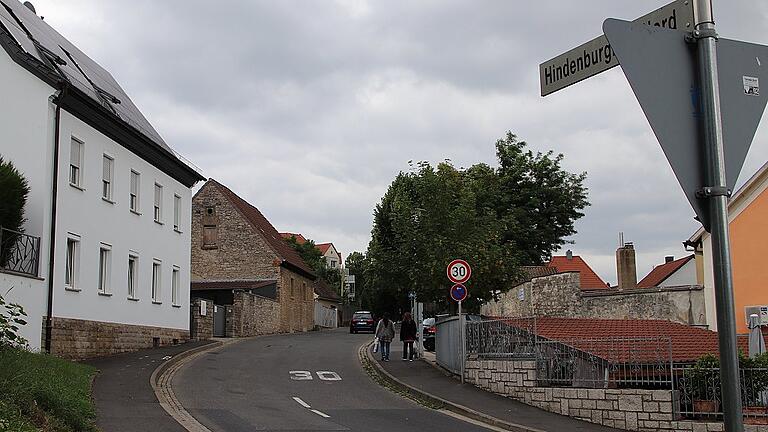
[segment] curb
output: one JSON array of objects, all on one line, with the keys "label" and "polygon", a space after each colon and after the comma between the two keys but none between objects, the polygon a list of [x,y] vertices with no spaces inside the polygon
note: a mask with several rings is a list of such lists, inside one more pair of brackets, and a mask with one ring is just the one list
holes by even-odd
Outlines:
[{"label": "curb", "polygon": [[191,349],[178,354],[160,365],[154,370],[150,378],[150,383],[161,406],[173,419],[189,432],[211,432],[209,429],[197,421],[182,405],[176,397],[172,387],[172,381],[176,373],[187,364],[199,356],[205,353],[222,348],[239,340],[233,340],[225,342],[216,341],[200,346]]},{"label": "curb", "polygon": [[372,370],[377,373],[378,377],[419,402],[424,401],[435,406],[440,407],[453,413],[491,426],[509,431],[518,432],[545,432],[543,430],[509,422],[493,417],[489,415],[439,397],[412,386],[398,379],[384,369],[382,365],[373,358],[368,348],[373,342],[367,342],[359,348],[359,357],[364,366],[368,364],[372,365]]}]

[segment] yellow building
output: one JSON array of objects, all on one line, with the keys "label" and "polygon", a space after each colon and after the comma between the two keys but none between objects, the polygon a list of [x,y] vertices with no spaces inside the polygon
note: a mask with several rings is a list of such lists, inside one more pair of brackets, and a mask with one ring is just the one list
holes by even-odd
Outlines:
[{"label": "yellow building", "polygon": [[[757,313],[764,325],[768,325],[768,265],[766,265],[766,245],[768,241],[768,162],[731,197],[728,206],[734,288],[735,313],[737,334],[747,333],[747,319],[750,314]],[[701,229],[689,239],[688,244],[695,246],[699,283],[704,285],[707,321],[710,329],[717,330],[713,280],[712,247],[710,234]]]}]

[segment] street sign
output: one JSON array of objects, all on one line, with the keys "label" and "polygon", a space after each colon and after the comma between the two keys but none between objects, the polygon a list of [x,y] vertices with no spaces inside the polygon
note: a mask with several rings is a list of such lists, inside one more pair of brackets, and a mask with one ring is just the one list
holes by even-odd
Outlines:
[{"label": "street sign", "polygon": [[462,284],[458,283],[453,285],[450,291],[451,298],[455,301],[460,302],[464,301],[468,294],[468,289]]},{"label": "street sign", "polygon": [[464,260],[460,259],[455,259],[448,265],[447,269],[447,273],[449,280],[457,284],[461,284],[467,282],[471,275],[471,268],[468,263]]},{"label": "street sign", "polygon": [[[540,67],[540,77],[541,95],[545,96],[566,87],[617,66],[619,63],[608,40],[605,36],[600,36],[539,65]],[[692,0],[676,0],[635,20],[634,22],[656,27],[677,30],[691,30],[694,19]]]},{"label": "street sign", "polygon": [[[642,108],[687,198],[705,229],[710,232],[710,220],[707,202],[699,197],[701,189],[707,185],[703,162],[705,158],[700,129],[701,106],[700,91],[696,74],[696,58],[695,45],[688,43],[683,32],[647,26],[609,18],[604,24],[603,29]],[[766,92],[759,92],[759,82],[768,83],[768,47],[744,42],[719,38],[717,43],[721,112],[727,190],[733,190],[768,99]]]}]

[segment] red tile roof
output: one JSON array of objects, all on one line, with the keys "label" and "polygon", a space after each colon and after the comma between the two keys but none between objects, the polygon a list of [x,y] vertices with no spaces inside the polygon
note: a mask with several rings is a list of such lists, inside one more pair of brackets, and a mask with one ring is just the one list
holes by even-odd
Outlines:
[{"label": "red tile roof", "polygon": [[341,297],[337,293],[335,289],[329,285],[323,280],[318,278],[315,282],[314,287],[314,292],[322,299],[334,302],[341,302]]},{"label": "red tile roof", "polygon": [[261,235],[283,261],[283,264],[286,264],[313,280],[317,277],[312,270],[303,260],[295,250],[285,241],[274,227],[258,209],[247,202],[225,186],[212,179],[207,182],[211,183],[219,189],[222,194],[237,208],[244,217]]},{"label": "red tile roof", "polygon": [[[533,331],[540,337],[572,346],[582,351],[591,353],[610,361],[658,361],[659,355],[668,356],[667,348],[660,349],[659,338],[668,338],[671,343],[672,357],[673,362],[687,363],[694,362],[705,354],[718,354],[718,333],[709,330],[664,320],[608,319],[538,317],[533,326],[530,319],[511,319],[505,320],[511,325],[520,327],[527,331]],[[741,350],[748,352],[747,337],[739,337],[738,345]],[[626,346],[622,346],[623,339]]]},{"label": "red tile roof", "polygon": [[684,265],[694,258],[693,254],[686,257],[656,266],[656,267],[637,284],[638,288],[651,288],[656,287]]},{"label": "red tile roof", "polygon": [[293,233],[283,232],[285,233],[280,233],[280,235],[283,239],[288,240],[292,237],[295,237],[298,244],[303,244],[307,241],[305,237],[302,234],[298,233]]},{"label": "red tile roof", "polygon": [[331,247],[332,243],[321,243],[319,244],[315,244],[316,248],[320,250],[322,254],[325,254],[328,250]]},{"label": "red tile roof", "polygon": [[573,272],[580,272],[580,282],[582,290],[609,289],[610,288],[591,268],[580,256],[575,255],[570,259],[565,256],[553,256],[547,266],[556,268],[558,273]]}]

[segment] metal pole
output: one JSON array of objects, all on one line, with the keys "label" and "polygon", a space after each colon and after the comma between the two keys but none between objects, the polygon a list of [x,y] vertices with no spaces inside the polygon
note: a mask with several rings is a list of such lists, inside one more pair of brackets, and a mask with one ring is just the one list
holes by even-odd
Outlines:
[{"label": "metal pole", "polygon": [[694,32],[697,41],[699,83],[701,88],[702,130],[704,141],[704,153],[706,184],[700,193],[701,198],[707,199],[709,204],[710,228],[712,243],[714,282],[721,368],[722,402],[725,432],[743,432],[743,424],[736,336],[732,273],[727,208],[727,191],[725,172],[716,47],[717,39],[713,17],[711,0],[696,0],[696,26]]},{"label": "metal pole", "polygon": [[460,326],[459,332],[460,348],[459,346],[460,361],[461,383],[464,384],[465,382],[465,362],[466,358],[465,353],[464,322],[462,311],[462,301],[459,301],[458,304],[459,326]]}]

